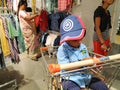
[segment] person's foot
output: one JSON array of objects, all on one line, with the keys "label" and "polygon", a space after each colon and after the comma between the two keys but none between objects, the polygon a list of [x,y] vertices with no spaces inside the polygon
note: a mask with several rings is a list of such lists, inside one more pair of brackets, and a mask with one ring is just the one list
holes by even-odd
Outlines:
[{"label": "person's foot", "polygon": [[36,57],[39,58],[42,56],[40,52]]},{"label": "person's foot", "polygon": [[35,57],[30,58],[35,61],[38,61],[38,59],[39,58]]}]

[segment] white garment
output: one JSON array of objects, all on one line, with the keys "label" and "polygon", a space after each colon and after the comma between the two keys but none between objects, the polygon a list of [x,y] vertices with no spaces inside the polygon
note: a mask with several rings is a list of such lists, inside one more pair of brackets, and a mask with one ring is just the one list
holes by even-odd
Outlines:
[{"label": "white garment", "polygon": [[53,47],[55,39],[57,38],[58,34],[52,33],[53,32],[49,33],[48,37],[47,35],[46,43],[45,44],[48,48],[49,57],[51,57],[51,53],[55,52],[54,51],[54,47]]},{"label": "white garment", "polygon": [[13,0],[13,9],[16,13],[18,9],[18,6],[19,0]]},{"label": "white garment", "polygon": [[82,1],[83,0],[76,0],[75,3],[76,1],[76,5],[80,5]]},{"label": "white garment", "polygon": [[54,41],[57,37],[59,35],[52,33],[50,33],[47,37],[45,45],[48,46],[53,47]]},{"label": "white garment", "polygon": [[45,9],[45,0],[36,0],[36,8],[40,10]]}]

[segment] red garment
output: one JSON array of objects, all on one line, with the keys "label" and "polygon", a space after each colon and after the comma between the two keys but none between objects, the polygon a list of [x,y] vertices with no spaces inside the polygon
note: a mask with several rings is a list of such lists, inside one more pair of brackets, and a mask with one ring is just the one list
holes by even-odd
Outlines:
[{"label": "red garment", "polygon": [[[106,56],[107,56],[108,52],[103,50],[101,50],[100,46],[101,48],[101,43],[98,41],[93,41],[94,47],[94,52],[101,55]],[[105,40],[106,47],[107,46],[109,46],[110,40],[108,39],[109,40]],[[97,56],[95,57],[101,57],[99,56],[95,55]]]},{"label": "red garment", "polygon": [[58,0],[58,11],[70,11],[72,7],[72,0]]},{"label": "red garment", "polygon": [[45,33],[48,28],[48,12],[46,10],[42,10],[40,15],[35,18],[35,23],[37,28],[39,24],[40,26],[40,30],[44,31]]}]

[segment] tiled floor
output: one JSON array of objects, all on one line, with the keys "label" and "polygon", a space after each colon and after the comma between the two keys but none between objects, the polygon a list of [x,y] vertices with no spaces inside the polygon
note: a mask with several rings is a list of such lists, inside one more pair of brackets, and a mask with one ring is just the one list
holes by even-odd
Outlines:
[{"label": "tiled floor", "polygon": [[115,39],[115,43],[118,44],[120,44],[120,35],[116,35]]}]

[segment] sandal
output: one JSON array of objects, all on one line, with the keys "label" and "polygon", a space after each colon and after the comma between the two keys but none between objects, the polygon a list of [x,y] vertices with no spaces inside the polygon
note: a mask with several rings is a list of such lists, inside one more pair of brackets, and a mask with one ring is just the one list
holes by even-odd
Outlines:
[{"label": "sandal", "polygon": [[35,57],[39,58],[42,57],[41,53],[40,53]]},{"label": "sandal", "polygon": [[39,58],[35,57],[30,58],[35,61],[38,61],[38,59]]}]

